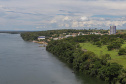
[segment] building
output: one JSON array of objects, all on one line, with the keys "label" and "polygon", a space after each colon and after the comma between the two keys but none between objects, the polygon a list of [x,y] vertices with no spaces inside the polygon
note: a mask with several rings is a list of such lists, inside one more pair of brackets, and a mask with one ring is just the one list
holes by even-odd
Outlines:
[{"label": "building", "polygon": [[45,39],[45,36],[39,36],[38,39],[39,41]]},{"label": "building", "polygon": [[60,38],[53,38],[53,40],[58,40]]},{"label": "building", "polygon": [[72,37],[72,35],[66,35],[65,38]]},{"label": "building", "polygon": [[110,36],[112,34],[116,34],[116,26],[110,26]]}]

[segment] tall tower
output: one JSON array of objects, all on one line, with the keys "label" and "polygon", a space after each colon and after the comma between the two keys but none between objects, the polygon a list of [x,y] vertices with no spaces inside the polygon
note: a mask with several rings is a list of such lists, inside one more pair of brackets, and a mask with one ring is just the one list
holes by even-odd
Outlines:
[{"label": "tall tower", "polygon": [[110,26],[110,35],[113,34],[115,35],[116,33],[116,26]]}]

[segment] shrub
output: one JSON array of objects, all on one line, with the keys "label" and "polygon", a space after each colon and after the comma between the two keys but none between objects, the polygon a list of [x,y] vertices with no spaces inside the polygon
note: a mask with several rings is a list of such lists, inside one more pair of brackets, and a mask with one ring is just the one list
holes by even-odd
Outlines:
[{"label": "shrub", "polygon": [[119,49],[119,50],[118,54],[121,55],[126,55],[126,48],[123,48]]}]

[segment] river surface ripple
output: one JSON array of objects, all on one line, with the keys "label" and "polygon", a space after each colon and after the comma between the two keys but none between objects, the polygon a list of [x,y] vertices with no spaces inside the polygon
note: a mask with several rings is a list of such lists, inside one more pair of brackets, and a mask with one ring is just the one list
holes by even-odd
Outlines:
[{"label": "river surface ripple", "polygon": [[92,78],[88,76],[80,76],[71,72],[74,72],[65,64],[60,61],[54,56],[50,53],[46,51],[45,47],[40,47],[39,48],[40,44],[29,42],[23,41],[19,34],[5,34],[1,33],[0,36],[0,84],[105,84],[105,83],[101,81],[94,78]]}]

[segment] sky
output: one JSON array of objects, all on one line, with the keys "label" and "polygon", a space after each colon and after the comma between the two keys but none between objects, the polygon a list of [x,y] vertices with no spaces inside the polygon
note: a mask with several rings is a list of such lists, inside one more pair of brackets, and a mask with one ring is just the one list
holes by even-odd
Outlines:
[{"label": "sky", "polygon": [[109,27],[113,25],[117,26],[117,29],[126,29],[126,0],[0,0],[0,30],[32,30],[30,31],[37,30],[44,30],[63,29],[91,29],[95,28],[100,29],[109,29]]}]

